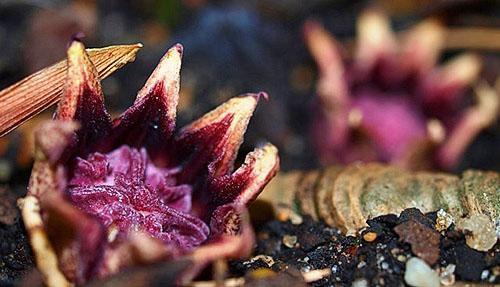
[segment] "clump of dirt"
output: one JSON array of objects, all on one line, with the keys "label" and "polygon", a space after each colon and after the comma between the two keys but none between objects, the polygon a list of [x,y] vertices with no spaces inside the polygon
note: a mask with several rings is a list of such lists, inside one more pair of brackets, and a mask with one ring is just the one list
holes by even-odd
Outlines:
[{"label": "clump of dirt", "polygon": [[22,221],[19,213],[15,205],[15,197],[5,189],[0,188],[0,286],[13,286],[34,267],[33,257],[31,251]]},{"label": "clump of dirt", "polygon": [[465,241],[465,234],[456,230],[453,224],[440,232],[436,228],[437,212],[422,214],[417,208],[404,210],[399,217],[393,214],[378,217],[367,221],[368,227],[361,231],[358,236],[344,236],[340,231],[321,222],[315,221],[305,216],[300,224],[294,224],[289,221],[271,221],[263,225],[257,232],[257,245],[253,258],[245,261],[235,261],[230,263],[232,276],[247,276],[256,270],[268,269],[278,274],[290,269],[298,269],[305,279],[310,271],[330,269],[328,274],[319,279],[310,280],[311,286],[331,286],[335,284],[363,286],[381,285],[392,286],[405,285],[406,262],[412,257],[420,257],[440,276],[441,284],[451,284],[456,281],[482,282],[500,284],[500,246],[498,242],[489,252],[480,252],[468,247]]}]

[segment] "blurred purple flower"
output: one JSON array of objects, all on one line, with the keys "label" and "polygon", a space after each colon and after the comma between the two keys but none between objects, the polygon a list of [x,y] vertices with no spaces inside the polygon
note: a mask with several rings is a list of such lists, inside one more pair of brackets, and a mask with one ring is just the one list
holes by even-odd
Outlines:
[{"label": "blurred purple flower", "polygon": [[404,33],[401,43],[397,41],[385,16],[377,10],[373,9],[364,12],[359,18],[357,24],[358,36],[353,57],[349,60],[344,55],[342,48],[332,36],[317,22],[310,20],[304,25],[304,33],[307,44],[319,68],[319,79],[317,85],[317,111],[312,130],[312,134],[320,160],[325,164],[335,162],[347,163],[357,161],[384,161],[411,169],[434,168],[452,169],[458,164],[466,148],[482,129],[486,128],[496,120],[498,112],[498,95],[490,88],[484,85],[477,89],[477,104],[464,108],[466,101],[464,97],[470,85],[477,80],[482,62],[477,55],[465,54],[456,57],[442,66],[436,66],[445,36],[445,29],[433,20],[426,20]]}]

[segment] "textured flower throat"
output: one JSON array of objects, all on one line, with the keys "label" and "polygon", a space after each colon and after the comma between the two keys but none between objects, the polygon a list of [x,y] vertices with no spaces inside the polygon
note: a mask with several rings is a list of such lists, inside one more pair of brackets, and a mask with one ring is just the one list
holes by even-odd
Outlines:
[{"label": "textured flower throat", "polygon": [[74,176],[71,180],[69,192],[72,200],[80,209],[99,218],[104,226],[118,228],[119,234],[124,234],[131,230],[138,230],[146,232],[167,244],[171,244],[185,251],[199,245],[207,239],[209,232],[208,226],[200,219],[190,214],[192,189],[190,185],[184,184],[177,184],[175,176],[180,170],[175,168],[158,168],[151,162],[145,149],[139,150],[125,145],[107,154],[93,153],[85,159],[78,158]]}]

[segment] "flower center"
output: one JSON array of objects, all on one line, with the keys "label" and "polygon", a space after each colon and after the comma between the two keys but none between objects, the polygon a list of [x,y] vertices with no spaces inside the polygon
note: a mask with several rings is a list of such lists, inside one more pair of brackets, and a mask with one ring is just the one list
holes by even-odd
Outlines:
[{"label": "flower center", "polygon": [[107,154],[92,153],[86,159],[78,158],[74,174],[69,184],[69,193],[72,200],[78,208],[97,217],[106,228],[119,230],[119,235],[125,235],[129,232],[138,231],[146,232],[167,244],[174,245],[181,250],[187,251],[205,241],[209,233],[209,228],[202,220],[190,214],[192,189],[190,185],[184,184],[177,184],[175,176],[179,172],[179,168],[158,168],[151,162],[145,149],[139,150],[125,145]]}]

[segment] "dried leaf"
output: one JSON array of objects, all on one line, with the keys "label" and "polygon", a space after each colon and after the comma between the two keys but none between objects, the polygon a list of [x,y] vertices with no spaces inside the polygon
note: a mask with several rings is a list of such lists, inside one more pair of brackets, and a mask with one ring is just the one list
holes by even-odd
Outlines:
[{"label": "dried leaf", "polygon": [[[3,136],[24,122],[57,102],[62,94],[66,76],[67,61],[63,60],[51,66],[37,72],[8,87],[0,92],[0,136]],[[87,50],[92,61],[96,66],[100,79],[104,79],[115,71],[123,66],[127,63],[135,60],[136,54],[143,44],[134,44],[132,45],[119,45]]]}]

